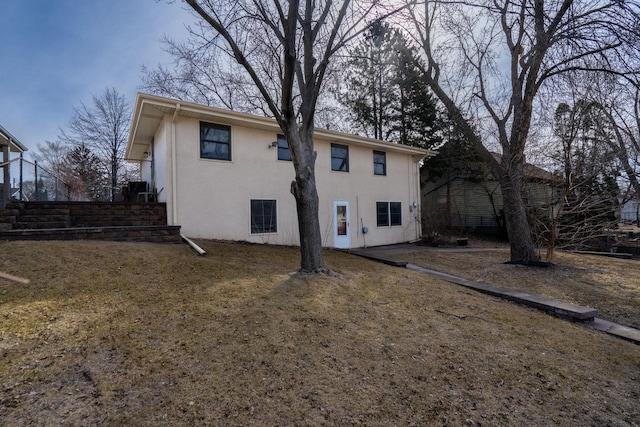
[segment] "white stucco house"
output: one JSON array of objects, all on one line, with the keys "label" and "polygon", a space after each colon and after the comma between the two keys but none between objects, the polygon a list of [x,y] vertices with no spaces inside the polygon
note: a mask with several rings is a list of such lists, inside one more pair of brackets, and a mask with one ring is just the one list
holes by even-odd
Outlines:
[{"label": "white stucco house", "polygon": [[[126,156],[129,161],[140,163],[141,177],[157,195],[157,201],[166,203],[169,225],[180,225],[183,235],[193,238],[219,239],[288,245],[299,245],[299,238],[295,202],[289,187],[295,175],[287,145],[275,120],[152,95],[139,93],[136,98]],[[421,236],[420,215],[420,179],[419,170],[422,159],[432,154],[425,150],[317,128],[314,141],[317,153],[316,176],[320,205],[319,214],[324,247],[351,248],[391,244],[416,240]]]}]

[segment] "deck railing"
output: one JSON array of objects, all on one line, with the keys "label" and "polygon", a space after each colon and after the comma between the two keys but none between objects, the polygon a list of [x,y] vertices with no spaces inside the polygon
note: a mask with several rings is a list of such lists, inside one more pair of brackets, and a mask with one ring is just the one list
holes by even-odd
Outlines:
[{"label": "deck railing", "polygon": [[[0,168],[9,167],[9,186],[4,181],[6,174],[0,174],[0,180],[2,184],[0,187],[0,206],[3,206],[11,200],[30,201],[67,201],[71,199],[71,188],[61,177],[39,165],[37,161],[30,162],[21,156],[0,164]],[[4,194],[8,190],[9,195]]]}]

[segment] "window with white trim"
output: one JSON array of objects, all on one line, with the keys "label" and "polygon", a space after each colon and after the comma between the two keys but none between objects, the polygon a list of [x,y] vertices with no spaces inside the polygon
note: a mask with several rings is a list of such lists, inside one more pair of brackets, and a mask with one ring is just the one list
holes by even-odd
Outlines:
[{"label": "window with white trim", "polygon": [[402,226],[402,213],[401,202],[376,202],[376,217],[377,227]]}]

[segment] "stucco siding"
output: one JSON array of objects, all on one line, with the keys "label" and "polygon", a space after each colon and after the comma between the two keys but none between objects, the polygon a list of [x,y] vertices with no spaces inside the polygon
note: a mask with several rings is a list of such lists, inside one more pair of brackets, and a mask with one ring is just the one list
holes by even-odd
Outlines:
[{"label": "stucco siding", "polygon": [[[295,174],[292,161],[278,160],[278,149],[272,145],[281,131],[271,120],[194,105],[188,107],[174,106],[163,98],[144,95],[159,103],[151,109],[138,99],[137,111],[148,107],[146,115],[133,115],[146,121],[145,133],[130,137],[128,153],[141,159],[144,151],[151,150],[150,141],[154,141],[153,159],[156,188],[160,191],[159,200],[167,203],[168,223],[181,226],[183,235],[195,238],[218,239],[289,245],[299,245],[296,203],[289,189]],[[329,247],[338,246],[335,240],[334,203],[348,204],[348,248],[405,242],[419,238],[419,178],[418,161],[428,153],[421,150],[323,130],[316,132],[316,182],[319,199],[319,217],[323,245]],[[200,158],[200,122],[229,126],[231,134],[231,161]],[[251,200],[276,200],[277,231],[268,233],[251,233]],[[400,202],[402,224],[390,226],[377,226],[376,202]],[[331,171],[331,143],[349,146],[349,172]],[[386,176],[374,175],[373,150],[386,152]],[[148,182],[155,180],[146,168],[143,177]],[[175,159],[171,149],[175,143]],[[369,230],[363,235],[362,226]],[[163,110],[164,116],[155,113]]]},{"label": "stucco siding", "polygon": [[[196,238],[214,238],[255,242],[294,245],[299,244],[295,200],[290,192],[290,184],[295,175],[292,162],[277,160],[277,149],[268,147],[278,134],[254,129],[231,126],[232,161],[200,159],[199,146],[199,120],[177,119],[177,223],[182,225],[184,234]],[[409,197],[416,193],[416,179],[409,183],[409,177],[415,176],[415,162],[405,155],[387,152],[387,176],[376,176],[373,172],[373,149],[349,145],[349,172],[331,171],[331,140],[316,139],[315,146],[317,152],[316,175],[320,206],[319,217],[324,246],[333,246],[333,204],[335,200],[348,201],[350,210],[349,227],[352,247],[387,244],[416,239],[416,221],[408,206],[418,201]],[[250,234],[250,199],[277,200],[278,233],[262,234]],[[402,226],[376,227],[376,201],[397,201],[402,203]],[[370,232],[363,236],[362,225],[366,226]]]}]

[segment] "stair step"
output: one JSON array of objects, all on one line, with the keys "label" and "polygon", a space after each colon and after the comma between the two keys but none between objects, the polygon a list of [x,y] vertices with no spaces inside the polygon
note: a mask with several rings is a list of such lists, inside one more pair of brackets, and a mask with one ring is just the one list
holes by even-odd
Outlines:
[{"label": "stair step", "polygon": [[64,228],[68,228],[69,224],[65,221],[46,221],[25,222],[19,221],[13,224],[13,229],[47,229]]},{"label": "stair step", "polygon": [[71,210],[63,208],[45,208],[39,207],[35,208],[28,206],[21,212],[21,215],[34,216],[39,216],[60,215],[69,216]]},{"label": "stair step", "polygon": [[115,203],[93,202],[12,202],[7,205],[5,210],[0,212],[0,223],[11,224],[13,229],[25,230],[84,227],[125,227],[162,226],[167,224],[166,203]]},{"label": "stair step", "polygon": [[29,222],[69,222],[69,215],[57,215],[53,214],[39,215],[35,215],[31,214],[25,215],[24,214],[19,216],[20,222],[26,223]]},{"label": "stair step", "polygon": [[0,219],[3,217],[14,217],[18,215],[20,215],[20,211],[18,209],[14,209],[8,208],[0,212]]},{"label": "stair step", "polygon": [[123,241],[142,242],[165,243],[181,243],[180,226],[164,226],[119,227],[92,227],[76,228],[54,229],[29,229],[4,231],[0,230],[0,240],[102,240]]}]

